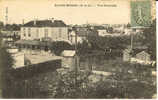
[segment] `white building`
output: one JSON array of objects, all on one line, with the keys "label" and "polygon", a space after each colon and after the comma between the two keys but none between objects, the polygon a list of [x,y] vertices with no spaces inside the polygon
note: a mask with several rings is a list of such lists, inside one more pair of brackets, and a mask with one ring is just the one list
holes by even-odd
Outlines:
[{"label": "white building", "polygon": [[101,36],[105,36],[109,34],[106,29],[98,29],[97,32],[98,30],[98,35]]},{"label": "white building", "polygon": [[50,20],[37,20],[31,21],[27,23],[22,26],[20,32],[21,30],[21,39],[24,40],[39,40],[48,39],[52,41],[65,40],[67,41],[68,39],[68,28],[65,23],[61,20],[54,20],[53,18]]}]

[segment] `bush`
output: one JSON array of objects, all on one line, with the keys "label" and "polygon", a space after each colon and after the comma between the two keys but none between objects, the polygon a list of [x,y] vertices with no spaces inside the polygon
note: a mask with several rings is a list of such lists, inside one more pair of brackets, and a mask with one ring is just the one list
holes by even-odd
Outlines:
[{"label": "bush", "polygon": [[68,43],[69,42],[61,41],[56,41],[58,42],[53,42],[50,47],[51,51],[52,51],[57,55],[59,56],[63,50],[69,50],[73,49],[73,46]]},{"label": "bush", "polygon": [[10,69],[12,69],[13,63],[14,61],[10,54],[8,53],[6,49],[7,49],[4,45],[3,43],[2,45],[2,40],[0,37],[0,82],[1,82],[0,86],[1,84],[0,89],[2,90],[2,94],[1,94],[3,98],[10,98],[11,96],[11,92],[10,92],[12,83],[11,80],[12,82],[12,77],[11,77],[12,75],[10,73]]}]

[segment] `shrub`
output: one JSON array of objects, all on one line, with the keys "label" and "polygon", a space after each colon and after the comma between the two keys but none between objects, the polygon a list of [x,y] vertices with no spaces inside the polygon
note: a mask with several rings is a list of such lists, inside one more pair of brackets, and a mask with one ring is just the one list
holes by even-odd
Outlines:
[{"label": "shrub", "polygon": [[55,41],[57,42],[53,42],[50,47],[50,48],[56,55],[60,55],[63,50],[69,50],[73,49],[72,44],[71,46],[68,42],[62,41]]}]

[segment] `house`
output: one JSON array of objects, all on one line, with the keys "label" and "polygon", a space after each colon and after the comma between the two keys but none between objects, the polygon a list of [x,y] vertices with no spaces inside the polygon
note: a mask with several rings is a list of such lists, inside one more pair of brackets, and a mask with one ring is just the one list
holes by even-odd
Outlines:
[{"label": "house", "polygon": [[131,34],[131,29],[127,28],[124,29],[124,34],[129,35]]},{"label": "house", "polygon": [[53,19],[45,20],[34,20],[29,22],[22,25],[20,30],[21,32],[20,37],[21,35],[21,39],[15,42],[15,44],[18,48],[23,49],[33,50],[37,51],[50,51],[50,47],[52,42],[57,41],[62,41],[69,42],[68,39],[68,28],[66,24],[61,20],[55,20],[52,18]]},{"label": "house", "polygon": [[75,44],[75,37],[77,34],[77,43],[81,43],[85,40],[87,40],[87,37],[94,36],[98,36],[97,31],[94,30],[87,27],[75,27],[71,30],[73,31],[70,31],[69,36],[69,41],[73,44]]},{"label": "house", "polygon": [[133,44],[132,49],[131,48],[130,44],[128,47],[127,45],[127,49],[123,50],[123,61],[131,61],[131,58],[136,57],[137,54],[143,51],[147,50],[147,47],[138,43],[137,44]]},{"label": "house", "polygon": [[50,41],[53,41],[68,40],[68,28],[66,24],[61,20],[55,20],[53,17],[52,19],[44,20],[34,20],[24,24],[21,28],[20,30],[21,32],[21,39],[24,40],[33,40],[48,41],[46,40]]},{"label": "house", "polygon": [[100,26],[92,26],[91,29],[93,29],[97,31],[98,32],[98,36],[104,36],[110,33],[107,32],[107,31],[106,27]]},{"label": "house", "polygon": [[[16,58],[18,59],[18,58],[20,59],[18,61],[22,60],[24,61],[24,65],[22,66],[23,65],[19,66],[13,66],[12,73],[13,71],[13,76],[17,78],[18,79],[26,79],[42,73],[46,73],[55,71],[56,69],[61,68],[61,57],[57,56],[45,55],[37,54],[39,55],[32,55],[28,54],[24,56],[24,59],[22,56],[18,55],[20,56]],[[21,59],[19,58],[21,57]]]},{"label": "house", "polygon": [[50,47],[52,42],[43,41],[33,40],[19,40],[15,42],[15,46],[19,48],[21,50],[28,50],[35,51],[33,50],[38,51],[49,51],[49,47]]},{"label": "house", "polygon": [[131,62],[134,62],[142,64],[152,64],[153,62],[152,60],[151,62],[151,57],[150,59],[151,55],[145,51],[142,51],[138,53],[133,57],[131,58]]},{"label": "house", "polygon": [[131,57],[132,50],[130,49],[125,49],[123,52],[123,61],[130,61],[132,56]]},{"label": "house", "polygon": [[137,47],[133,47],[133,49],[125,49],[123,52],[123,61],[127,61],[133,63],[146,64],[144,65],[148,64],[152,64],[153,67],[155,65],[155,61],[152,61],[151,59],[151,55],[147,52],[146,51],[146,46],[135,46]]},{"label": "house", "polygon": [[109,34],[106,29],[98,29],[100,30],[96,30],[98,31],[98,35],[100,36],[104,36]]},{"label": "house", "polygon": [[136,58],[143,61],[151,61],[150,56],[152,56],[148,53],[144,51],[141,52],[137,54],[136,53]]},{"label": "house", "polygon": [[[62,62],[62,67],[69,68],[71,69],[69,70],[74,70],[75,68],[75,63],[76,51],[74,50],[64,50],[61,55],[63,57]],[[77,64],[79,64],[79,58],[77,58]]]}]

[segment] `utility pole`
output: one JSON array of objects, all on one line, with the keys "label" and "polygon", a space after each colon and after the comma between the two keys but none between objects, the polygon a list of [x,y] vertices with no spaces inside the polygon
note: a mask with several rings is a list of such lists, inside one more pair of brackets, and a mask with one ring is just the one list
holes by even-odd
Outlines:
[{"label": "utility pole", "polygon": [[133,48],[133,32],[131,30],[131,51]]},{"label": "utility pole", "polygon": [[75,54],[76,52],[75,57],[75,79],[76,89],[77,87],[77,72],[78,68],[77,59],[77,33],[75,31]]},{"label": "utility pole", "polygon": [[6,9],[5,14],[6,12],[5,19],[5,25],[9,24],[8,23],[8,7],[6,7]]}]

